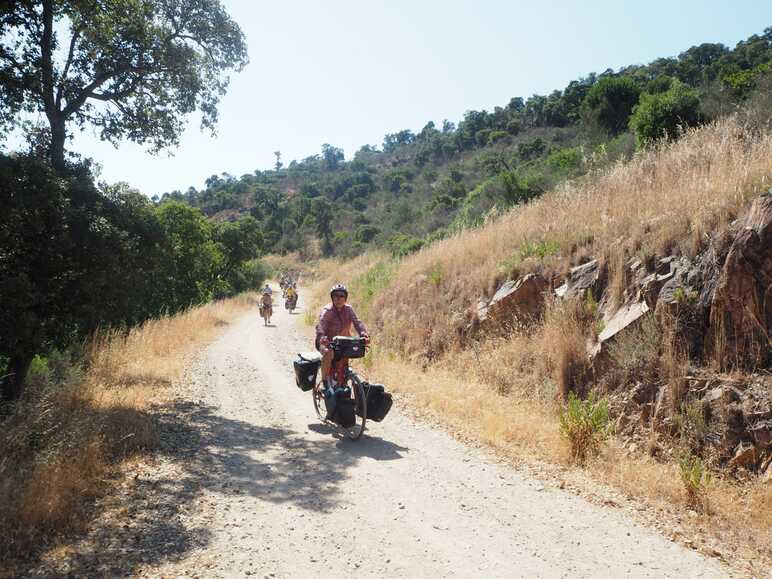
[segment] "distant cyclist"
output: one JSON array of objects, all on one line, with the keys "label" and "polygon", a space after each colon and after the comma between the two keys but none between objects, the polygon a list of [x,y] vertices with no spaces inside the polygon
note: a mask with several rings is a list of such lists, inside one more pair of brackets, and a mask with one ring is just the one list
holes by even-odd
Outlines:
[{"label": "distant cyclist", "polygon": [[268,325],[272,316],[272,290],[269,284],[268,284],[261,290],[260,304],[260,314],[263,318],[266,326]]}]

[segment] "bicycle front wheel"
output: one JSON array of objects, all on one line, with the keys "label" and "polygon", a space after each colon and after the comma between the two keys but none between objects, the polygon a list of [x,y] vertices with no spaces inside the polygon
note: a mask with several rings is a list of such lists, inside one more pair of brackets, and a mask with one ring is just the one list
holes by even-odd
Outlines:
[{"label": "bicycle front wheel", "polygon": [[312,395],[314,407],[317,416],[321,421],[326,422],[326,407],[324,401],[324,396],[322,390],[322,382],[320,381],[312,390]]},{"label": "bicycle front wheel", "polygon": [[358,380],[350,379],[349,384],[354,397],[356,408],[353,425],[343,429],[347,437],[352,440],[357,440],[361,437],[365,430],[367,411],[367,402],[365,390],[361,382]]}]

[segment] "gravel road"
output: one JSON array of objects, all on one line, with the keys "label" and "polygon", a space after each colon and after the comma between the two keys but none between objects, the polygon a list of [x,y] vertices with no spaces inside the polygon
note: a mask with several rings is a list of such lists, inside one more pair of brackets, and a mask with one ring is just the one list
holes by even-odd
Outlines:
[{"label": "gravel road", "polygon": [[294,387],[291,360],[296,352],[309,350],[308,331],[302,328],[302,310],[291,316],[277,307],[272,327],[264,327],[256,312],[246,315],[205,351],[190,371],[185,386],[192,405],[184,411],[193,441],[179,445],[191,458],[180,477],[188,492],[197,495],[180,525],[192,539],[171,561],[143,568],[142,574],[281,577],[343,576],[388,577],[717,577],[726,575],[717,563],[637,526],[620,513],[594,506],[578,497],[527,478],[478,449],[469,448],[443,432],[411,420],[396,406],[382,424],[369,424],[365,437],[358,442],[348,441],[316,420],[310,396]]}]

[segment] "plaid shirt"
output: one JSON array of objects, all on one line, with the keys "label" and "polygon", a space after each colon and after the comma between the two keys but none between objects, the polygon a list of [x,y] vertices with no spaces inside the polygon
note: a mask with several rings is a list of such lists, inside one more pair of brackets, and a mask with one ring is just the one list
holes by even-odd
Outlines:
[{"label": "plaid shirt", "polygon": [[316,343],[319,344],[320,339],[324,336],[331,338],[338,335],[347,336],[351,335],[351,328],[354,327],[360,336],[368,334],[366,327],[359,319],[351,306],[346,303],[339,311],[330,303],[323,307],[320,312],[319,320],[316,327]]}]

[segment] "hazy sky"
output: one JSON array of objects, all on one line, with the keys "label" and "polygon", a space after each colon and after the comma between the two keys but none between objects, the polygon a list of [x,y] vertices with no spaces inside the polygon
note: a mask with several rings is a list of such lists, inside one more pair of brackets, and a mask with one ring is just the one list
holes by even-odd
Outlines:
[{"label": "hazy sky", "polygon": [[179,149],[153,157],[129,142],[116,149],[87,133],[77,135],[73,149],[102,163],[105,181],[126,181],[149,195],[194,186],[201,189],[207,176],[224,171],[236,176],[274,166],[274,150],[280,150],[285,163],[318,153],[323,142],[343,148],[348,159],[364,143],[380,145],[384,134],[404,129],[420,130],[428,120],[457,122],[466,110],[504,106],[511,97],[548,93],[585,74],[670,56],[702,42],[721,42],[729,46],[772,25],[772,0],[450,0],[356,0],[223,0],[231,15],[241,26],[248,40],[250,63],[245,70],[233,76],[229,91],[221,103],[217,138],[199,132],[197,119],[192,119]]}]

